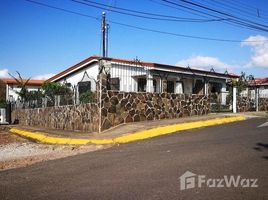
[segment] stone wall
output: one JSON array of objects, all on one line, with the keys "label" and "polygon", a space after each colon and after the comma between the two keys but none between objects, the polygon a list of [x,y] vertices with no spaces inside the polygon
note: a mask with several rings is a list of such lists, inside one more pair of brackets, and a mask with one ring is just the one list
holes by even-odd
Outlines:
[{"label": "stone wall", "polygon": [[268,111],[268,98],[260,98],[259,101],[259,111]]},{"label": "stone wall", "polygon": [[177,118],[195,115],[204,115],[209,113],[210,107],[209,98],[205,96],[199,95],[170,94],[168,93],[145,93],[125,92],[109,91],[102,94],[102,107],[101,111],[102,119],[102,130],[124,123],[136,122],[140,121],[153,120],[166,119]]},{"label": "stone wall", "polygon": [[[102,119],[102,130],[105,130],[120,124],[142,121],[177,118],[195,115],[204,115],[209,113],[210,107],[209,98],[205,96],[201,95],[167,94],[169,93],[143,93],[127,92],[110,91],[102,93],[102,107],[101,111]],[[64,106],[43,108],[18,110],[12,111],[12,121],[18,120],[19,124],[24,125],[66,130],[77,130],[87,132],[91,132],[98,131],[98,116],[99,110],[97,104],[82,104],[75,106]]]},{"label": "stone wall", "polygon": [[98,106],[95,104],[82,104],[78,105],[64,106],[41,108],[31,109],[24,109],[16,110],[12,112],[12,122],[16,121],[22,125],[42,127],[54,129],[69,130],[75,131],[76,130],[87,132],[91,132],[98,131]]},{"label": "stone wall", "polygon": [[247,97],[242,97],[238,96],[237,99],[237,112],[244,112],[253,111],[257,108],[254,107],[254,101],[251,99]]},{"label": "stone wall", "polygon": [[[237,111],[240,112],[256,111],[255,103],[255,99],[252,99],[248,97],[237,97]],[[268,111],[268,98],[259,98],[259,111]]]}]

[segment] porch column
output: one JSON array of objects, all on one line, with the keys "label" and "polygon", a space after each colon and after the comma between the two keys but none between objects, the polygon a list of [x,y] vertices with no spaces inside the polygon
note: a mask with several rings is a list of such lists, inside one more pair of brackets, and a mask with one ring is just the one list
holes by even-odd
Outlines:
[{"label": "porch column", "polygon": [[154,92],[161,93],[161,79],[156,79],[156,91]]},{"label": "porch column", "polygon": [[167,80],[166,79],[162,79],[162,92],[165,93],[167,92]]},{"label": "porch column", "polygon": [[149,72],[147,76],[146,88],[146,92],[152,92],[150,93],[154,92],[153,81],[153,77],[151,73]]},{"label": "porch column", "polygon": [[177,78],[175,88],[175,93],[180,94],[182,94],[183,93],[182,82],[181,83],[180,78]]},{"label": "porch column", "polygon": [[209,82],[206,80],[204,80],[204,94],[207,95],[209,94],[208,87],[209,89]]},{"label": "porch column", "polygon": [[228,91],[227,93],[226,88],[226,83],[222,83],[221,94],[221,105],[226,105],[226,100]]},{"label": "porch column", "polygon": [[237,90],[236,86],[233,86],[233,113],[237,113],[237,100],[236,96],[237,94]]},{"label": "porch column", "polygon": [[258,113],[259,109],[259,89],[257,86],[256,91],[256,96],[255,94],[256,100],[256,110]]}]

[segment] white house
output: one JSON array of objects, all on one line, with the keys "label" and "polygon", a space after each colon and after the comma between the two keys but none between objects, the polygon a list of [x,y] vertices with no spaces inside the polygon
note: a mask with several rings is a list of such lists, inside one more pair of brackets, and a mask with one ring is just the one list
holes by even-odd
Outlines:
[{"label": "white house", "polygon": [[222,104],[225,104],[226,100],[226,96],[228,93],[228,89],[226,83],[230,79],[239,77],[237,75],[225,73],[218,73],[213,70],[209,71],[182,67],[151,62],[147,62],[136,60],[130,60],[115,58],[107,58],[103,59],[98,56],[92,56],[74,65],[59,73],[46,81],[57,82],[68,84],[77,90],[83,90],[80,88],[87,86],[92,91],[96,91],[96,83],[99,70],[103,68],[99,67],[105,65],[105,69],[110,76],[109,80],[111,89],[129,92],[156,92],[160,93],[165,91],[171,93],[198,94],[203,94],[216,93],[220,94]]},{"label": "white house", "polygon": [[[19,97],[18,93],[21,89],[19,86],[19,85],[16,80],[9,78],[2,78],[4,79],[0,79],[0,83],[3,89],[1,91],[3,97],[4,94],[5,98],[5,101],[16,101]],[[40,88],[44,81],[42,80],[29,80],[26,85],[26,87],[29,91],[33,91],[36,90],[36,91]],[[24,80],[22,81],[26,82],[26,80]]]},{"label": "white house", "polygon": [[255,95],[258,90],[259,96],[261,98],[268,98],[268,77],[265,78],[257,78],[249,83],[249,87],[246,90],[242,91],[241,95],[243,96],[247,96],[251,98],[251,99],[255,99]]}]

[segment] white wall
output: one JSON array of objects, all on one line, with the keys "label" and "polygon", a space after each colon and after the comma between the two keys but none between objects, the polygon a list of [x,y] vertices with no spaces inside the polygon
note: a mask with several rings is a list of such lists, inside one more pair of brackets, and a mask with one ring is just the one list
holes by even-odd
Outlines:
[{"label": "white wall", "polygon": [[124,65],[120,64],[112,63],[112,66],[110,71],[111,75],[111,78],[119,78],[120,82],[120,91],[131,92],[137,91],[138,85],[137,80],[138,76],[144,76],[142,77],[146,78],[147,73],[145,69],[141,67],[132,66],[127,64]]},{"label": "white wall", "polygon": [[[249,88],[246,89],[241,92],[241,96],[247,97],[248,95],[251,99],[255,99],[255,89],[247,89]],[[259,97],[262,98],[268,98],[268,89],[265,88],[268,86],[260,86],[259,89]]]},{"label": "white wall", "polygon": [[[12,84],[8,85],[7,84],[7,89],[6,100],[12,100],[10,101],[15,100],[13,101],[18,100],[19,96],[17,93],[18,92],[20,92],[21,88],[18,87],[18,85]],[[36,91],[41,87],[39,86],[27,86],[25,87],[29,90],[27,91]]]},{"label": "white wall", "polygon": [[75,86],[82,80],[85,73],[86,71],[88,75],[89,75],[91,83],[91,90],[94,91],[96,90],[96,85],[95,81],[97,81],[98,71],[98,64],[96,63],[94,63],[72,74],[68,75],[62,79],[58,80],[60,81],[56,81],[54,82],[58,82],[62,84],[65,83],[71,83],[73,87],[74,86]]},{"label": "white wall", "polygon": [[267,90],[266,88],[265,90],[265,86],[260,86],[259,91],[259,97],[262,98],[268,98],[268,88],[267,88],[268,86],[266,86]]}]

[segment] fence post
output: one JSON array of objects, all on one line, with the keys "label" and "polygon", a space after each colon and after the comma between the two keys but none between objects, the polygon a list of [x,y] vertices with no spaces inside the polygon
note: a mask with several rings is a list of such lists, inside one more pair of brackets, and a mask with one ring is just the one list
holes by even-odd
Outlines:
[{"label": "fence post", "polygon": [[7,121],[10,125],[12,122],[12,116],[11,118],[12,113],[11,115],[12,111],[11,102],[7,102],[6,107],[6,123]]},{"label": "fence post", "polygon": [[234,85],[233,90],[233,113],[237,113],[237,89]]},{"label": "fence post", "polygon": [[163,93],[167,93],[167,79],[166,78],[162,80],[162,91]]},{"label": "fence post", "polygon": [[256,91],[256,96],[255,94],[256,102],[256,112],[260,111],[259,110],[259,89],[257,86]]},{"label": "fence post", "polygon": [[153,79],[153,77],[151,73],[149,72],[147,76],[147,77],[146,92],[154,92]]}]

